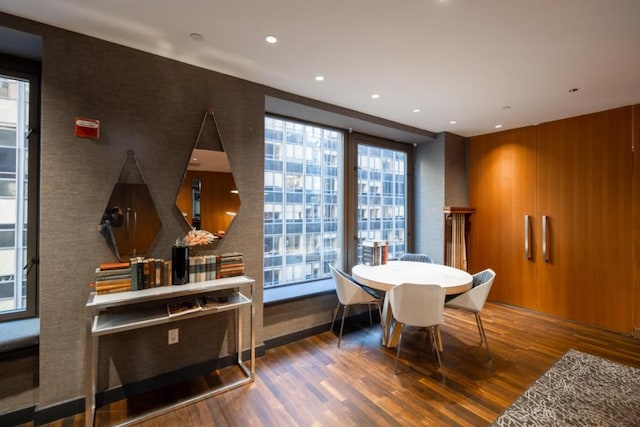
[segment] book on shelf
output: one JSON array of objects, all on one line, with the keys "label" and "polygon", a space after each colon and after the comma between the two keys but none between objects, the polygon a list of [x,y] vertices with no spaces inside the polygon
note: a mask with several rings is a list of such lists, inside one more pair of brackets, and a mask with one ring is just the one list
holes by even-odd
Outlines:
[{"label": "book on shelf", "polygon": [[110,293],[115,292],[131,291],[131,279],[124,279],[122,280],[118,280],[111,282],[97,282],[93,285],[95,289],[98,294]]},{"label": "book on shelf", "polygon": [[152,288],[156,287],[156,260],[153,258],[149,258],[149,283],[147,287]]},{"label": "book on shelf", "polygon": [[131,267],[123,268],[116,268],[109,270],[101,270],[100,267],[96,268],[96,277],[106,277],[117,276],[125,274],[131,274]]},{"label": "book on shelf", "polygon": [[196,297],[185,299],[167,304],[167,309],[169,317],[173,317],[183,315],[194,312],[202,310],[197,298]]},{"label": "book on shelf", "polygon": [[164,263],[164,275],[165,281],[164,285],[167,286],[171,286],[172,284],[172,261],[167,259]]},{"label": "book on shelf", "polygon": [[123,269],[128,268],[130,267],[129,262],[116,262],[112,263],[101,263],[99,266],[99,270],[103,271],[110,270]]},{"label": "book on shelf", "polygon": [[243,257],[242,253],[236,252],[228,253],[220,255],[217,266],[216,274],[216,278],[222,278],[239,276],[244,275],[244,266]]}]

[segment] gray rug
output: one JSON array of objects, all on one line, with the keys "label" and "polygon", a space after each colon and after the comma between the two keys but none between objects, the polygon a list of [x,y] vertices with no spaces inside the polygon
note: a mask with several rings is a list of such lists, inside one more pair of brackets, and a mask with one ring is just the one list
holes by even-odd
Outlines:
[{"label": "gray rug", "polygon": [[509,407],[492,425],[501,427],[525,426],[640,426],[640,370],[591,355],[573,350],[570,350],[559,360]]}]

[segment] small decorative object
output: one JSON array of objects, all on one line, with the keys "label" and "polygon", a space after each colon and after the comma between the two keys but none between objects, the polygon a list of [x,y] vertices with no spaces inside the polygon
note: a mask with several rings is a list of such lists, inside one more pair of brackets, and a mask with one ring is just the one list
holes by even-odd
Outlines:
[{"label": "small decorative object", "polygon": [[172,248],[172,266],[173,270],[172,275],[172,283],[175,285],[179,285],[189,283],[189,247],[209,244],[217,238],[213,234],[207,231],[194,229],[193,227],[186,236],[178,238]]},{"label": "small decorative object", "polygon": [[176,241],[176,245],[172,247],[172,285],[181,285],[189,282],[189,248],[185,246],[180,246]]},{"label": "small decorative object", "polygon": [[212,243],[217,237],[210,232],[203,230],[199,230],[192,228],[189,232],[184,238],[180,239],[182,243],[182,246],[186,246],[189,247],[193,246],[206,245]]}]

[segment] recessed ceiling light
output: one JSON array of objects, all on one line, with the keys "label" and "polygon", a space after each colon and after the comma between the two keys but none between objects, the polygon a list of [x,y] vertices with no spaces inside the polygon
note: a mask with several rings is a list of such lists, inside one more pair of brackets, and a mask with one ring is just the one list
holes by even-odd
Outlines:
[{"label": "recessed ceiling light", "polygon": [[195,33],[190,33],[190,37],[194,40],[196,41],[200,41],[204,40],[204,36],[202,34],[194,32]]},{"label": "recessed ceiling light", "polygon": [[277,42],[278,40],[276,36],[272,35],[269,35],[265,37],[266,42],[272,44],[278,43]]},{"label": "recessed ceiling light", "polygon": [[415,113],[421,112],[421,109],[419,108],[414,108],[412,111]]},{"label": "recessed ceiling light", "polygon": [[315,80],[318,81],[324,81],[325,78],[323,77],[325,76],[319,75],[315,77]]},{"label": "recessed ceiling light", "polygon": [[372,93],[371,98],[376,99],[380,98],[380,94],[373,94]]},{"label": "recessed ceiling light", "polygon": [[455,124],[458,122],[456,120],[453,120],[449,121],[449,124]]},{"label": "recessed ceiling light", "polygon": [[496,123],[495,128],[498,129],[502,128],[503,125],[501,124],[497,124]]},{"label": "recessed ceiling light", "polygon": [[578,88],[571,88],[569,91],[569,93],[574,93],[578,91],[580,89]]},{"label": "recessed ceiling light", "polygon": [[502,107],[502,110],[507,110],[511,109],[511,106],[510,105],[506,105]]}]

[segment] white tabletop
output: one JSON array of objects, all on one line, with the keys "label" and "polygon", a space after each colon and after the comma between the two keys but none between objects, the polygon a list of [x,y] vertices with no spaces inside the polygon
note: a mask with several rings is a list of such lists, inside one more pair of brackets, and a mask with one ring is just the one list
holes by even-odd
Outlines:
[{"label": "white tabletop", "polygon": [[465,271],[447,266],[429,263],[404,261],[390,261],[386,264],[375,266],[357,265],[352,268],[352,275],[356,280],[375,289],[387,291],[402,283],[435,284],[442,286],[449,295],[463,292],[471,288],[472,276]]}]

